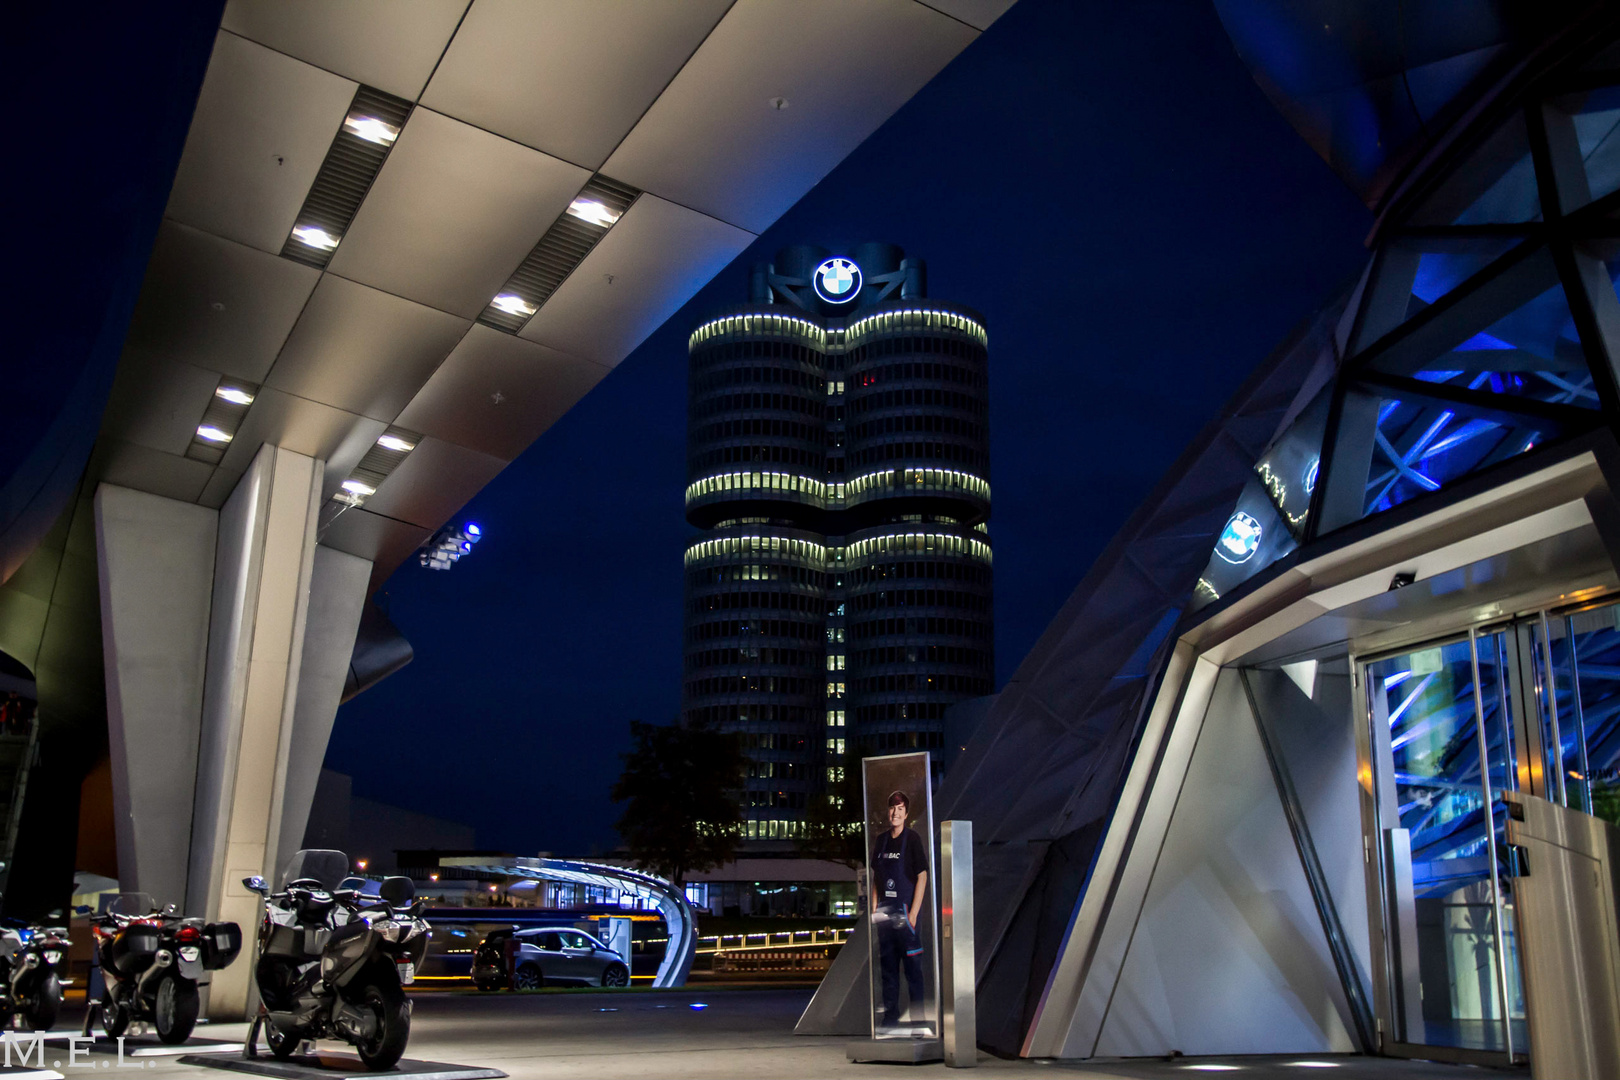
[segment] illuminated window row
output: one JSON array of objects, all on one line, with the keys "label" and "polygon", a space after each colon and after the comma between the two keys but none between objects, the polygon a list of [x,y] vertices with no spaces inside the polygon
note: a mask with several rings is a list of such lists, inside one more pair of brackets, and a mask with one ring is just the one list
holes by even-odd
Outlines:
[{"label": "illuminated window row", "polygon": [[779,820],[760,821],[750,820],[745,823],[745,833],[748,839],[795,839],[802,835],[805,823],[799,821]]},{"label": "illuminated window row", "polygon": [[988,482],[972,474],[956,470],[927,467],[897,469],[884,469],[862,475],[847,481],[845,486],[848,498],[857,498],[874,489],[887,491],[899,487],[912,487],[943,491],[961,491],[978,497],[988,502],[991,497],[991,489]]},{"label": "illuminated window row", "polygon": [[847,328],[846,345],[854,347],[864,335],[914,330],[956,332],[972,338],[987,347],[987,334],[983,326],[964,316],[947,311],[918,309],[906,309],[878,313],[856,321]]},{"label": "illuminated window row", "polygon": [[824,328],[802,317],[777,314],[745,314],[720,317],[703,324],[693,331],[689,339],[689,351],[711,339],[732,334],[771,335],[804,340],[819,349],[826,349],[828,334]]},{"label": "illuminated window row", "polygon": [[845,546],[846,555],[851,561],[878,555],[913,553],[933,553],[951,555],[964,555],[989,563],[993,561],[990,545],[976,538],[945,534],[914,532],[888,535],[859,540]]},{"label": "illuminated window row", "polygon": [[705,478],[690,484],[685,495],[688,503],[715,493],[730,491],[779,491],[805,494],[817,499],[825,499],[827,484],[823,481],[800,475],[776,472],[735,472]]},{"label": "illuminated window row", "polygon": [[745,535],[698,541],[687,548],[685,558],[686,564],[710,558],[765,554],[777,554],[801,559],[818,564],[825,563],[827,550],[824,545],[810,541],[789,537],[758,535]]}]

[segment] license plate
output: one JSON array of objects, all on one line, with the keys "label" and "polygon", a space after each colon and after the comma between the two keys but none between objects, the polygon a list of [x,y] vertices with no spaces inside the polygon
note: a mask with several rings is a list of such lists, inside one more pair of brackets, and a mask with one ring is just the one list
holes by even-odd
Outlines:
[{"label": "license plate", "polygon": [[397,964],[398,976],[401,984],[411,984],[414,980],[414,976],[415,968],[413,963],[407,962]]}]

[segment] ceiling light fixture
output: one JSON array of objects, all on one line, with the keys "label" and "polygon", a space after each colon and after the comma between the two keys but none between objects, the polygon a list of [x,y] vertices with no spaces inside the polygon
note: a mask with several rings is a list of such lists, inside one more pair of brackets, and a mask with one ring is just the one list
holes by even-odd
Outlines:
[{"label": "ceiling light fixture", "polygon": [[414,444],[396,436],[390,435],[384,435],[377,439],[377,445],[387,449],[403,453],[414,449]]},{"label": "ceiling light fixture", "polygon": [[233,387],[219,386],[215,392],[217,397],[233,404],[245,406],[251,404],[254,399],[253,395]]},{"label": "ceiling light fixture", "polygon": [[578,197],[568,206],[567,214],[603,228],[609,227],[619,220],[621,213],[610,208],[600,201],[584,197]]},{"label": "ceiling light fixture", "polygon": [[368,142],[383,146],[391,145],[398,137],[399,129],[375,117],[350,115],[345,119],[343,127],[348,132]]},{"label": "ceiling light fixture", "polygon": [[195,430],[198,437],[213,443],[225,444],[231,441],[232,435],[212,425],[202,425]]},{"label": "ceiling light fixture", "polygon": [[525,317],[531,315],[537,310],[535,306],[527,303],[520,297],[510,294],[502,294],[493,299],[490,306],[508,314]]},{"label": "ceiling light fixture", "polygon": [[368,496],[375,493],[375,489],[361,481],[351,479],[346,480],[342,484],[342,488],[354,495]]},{"label": "ceiling light fixture", "polygon": [[292,236],[307,246],[324,251],[330,251],[335,249],[339,242],[339,238],[332,237],[324,230],[315,226],[297,226],[292,231]]}]

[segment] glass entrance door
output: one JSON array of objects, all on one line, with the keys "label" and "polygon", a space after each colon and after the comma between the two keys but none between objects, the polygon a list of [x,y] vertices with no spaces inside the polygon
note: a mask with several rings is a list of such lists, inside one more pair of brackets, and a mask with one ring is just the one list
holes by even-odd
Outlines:
[{"label": "glass entrance door", "polygon": [[1512,938],[1511,901],[1503,880],[1505,810],[1499,793],[1514,781],[1514,740],[1507,632],[1463,637],[1365,664],[1378,807],[1380,863],[1383,869],[1390,1010],[1396,1025],[1396,1042],[1483,1052],[1499,1059],[1525,1047],[1523,1002]]}]

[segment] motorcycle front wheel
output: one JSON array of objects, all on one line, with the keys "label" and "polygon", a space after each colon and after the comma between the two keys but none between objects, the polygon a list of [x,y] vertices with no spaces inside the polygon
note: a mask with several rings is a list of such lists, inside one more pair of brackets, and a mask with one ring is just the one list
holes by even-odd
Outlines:
[{"label": "motorcycle front wheel", "polygon": [[192,1034],[198,1017],[200,998],[195,982],[172,975],[162,978],[157,991],[154,1012],[155,1024],[160,1040],[167,1045],[175,1045],[185,1042]]},{"label": "motorcycle front wheel", "polygon": [[33,1031],[46,1031],[53,1027],[57,1021],[63,998],[62,989],[58,976],[53,972],[43,979],[33,997],[32,1004],[21,1010],[23,1019]]},{"label": "motorcycle front wheel", "polygon": [[372,1038],[355,1044],[359,1057],[369,1071],[382,1071],[391,1069],[403,1055],[409,1038],[410,1010],[405,994],[400,987],[369,983],[364,986],[356,1003],[359,1008],[370,1012],[376,1021]]}]

